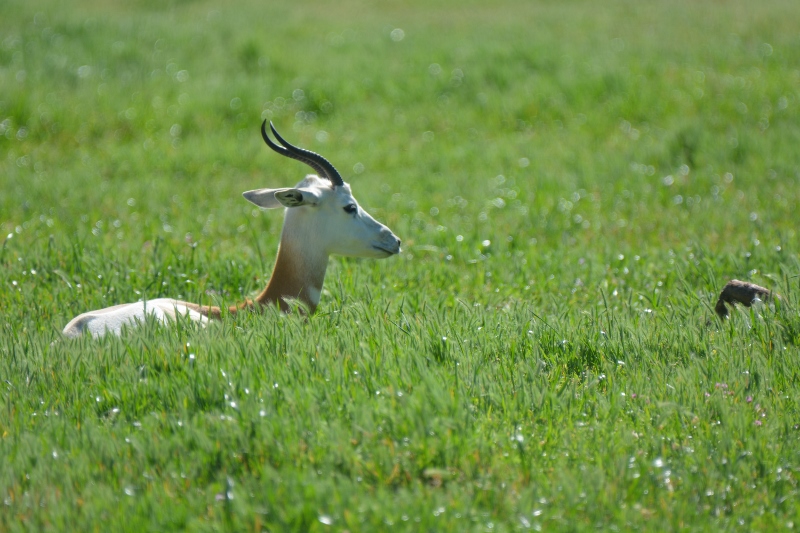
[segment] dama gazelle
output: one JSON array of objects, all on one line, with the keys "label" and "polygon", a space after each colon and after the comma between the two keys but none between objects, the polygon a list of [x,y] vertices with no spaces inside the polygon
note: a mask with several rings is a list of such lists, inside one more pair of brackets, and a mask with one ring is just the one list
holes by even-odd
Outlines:
[{"label": "dama gazelle", "polygon": [[[400,241],[389,228],[378,222],[359,206],[352,194],[349,186],[331,163],[319,154],[294,146],[283,139],[270,122],[270,129],[280,145],[269,139],[265,120],[261,128],[263,139],[270,148],[280,154],[305,163],[315,171],[317,175],[309,175],[293,188],[251,190],[243,193],[244,198],[263,209],[286,207],[283,229],[273,273],[266,287],[256,298],[228,308],[229,314],[266,305],[278,305],[284,311],[290,309],[287,300],[299,300],[313,313],[318,304],[330,254],[358,257],[385,258],[400,252]],[[163,323],[180,315],[202,323],[221,317],[221,308],[166,298],[119,305],[81,314],[69,322],[63,330],[64,336],[75,337],[87,332],[96,337],[109,332],[119,335],[122,327],[137,325],[150,315]]]}]

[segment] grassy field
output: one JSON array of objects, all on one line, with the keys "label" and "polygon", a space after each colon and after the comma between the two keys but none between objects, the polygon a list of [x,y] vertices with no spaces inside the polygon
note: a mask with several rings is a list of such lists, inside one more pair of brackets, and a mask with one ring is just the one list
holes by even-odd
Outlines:
[{"label": "grassy field", "polygon": [[[73,2],[5,0],[0,9],[0,531],[633,531],[780,531],[800,527],[800,248],[800,4],[793,0],[657,1],[337,2],[81,1]],[[240,196],[247,189],[295,185],[308,169],[267,149],[257,131],[266,117],[290,140],[331,158],[366,209],[404,240],[403,254],[384,261],[332,258],[319,312],[307,320],[273,311],[230,317],[207,328],[150,324],[116,338],[65,340],[60,329],[80,311],[162,296],[229,305],[262,289],[270,274],[281,225],[280,213],[257,211]],[[776,304],[737,310],[723,323],[712,314],[716,295],[732,277],[759,283],[784,295]]]}]

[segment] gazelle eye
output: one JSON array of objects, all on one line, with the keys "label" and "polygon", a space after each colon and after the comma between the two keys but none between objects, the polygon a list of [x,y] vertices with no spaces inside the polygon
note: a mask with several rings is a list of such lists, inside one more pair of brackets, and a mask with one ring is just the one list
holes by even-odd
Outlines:
[{"label": "gazelle eye", "polygon": [[357,206],[354,204],[349,204],[343,207],[344,211],[349,214],[354,214],[357,210]]}]

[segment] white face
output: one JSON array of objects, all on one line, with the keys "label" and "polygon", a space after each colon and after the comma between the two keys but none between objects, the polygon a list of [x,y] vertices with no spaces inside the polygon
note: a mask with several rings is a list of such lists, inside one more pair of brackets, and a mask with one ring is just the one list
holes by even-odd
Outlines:
[{"label": "white face", "polygon": [[243,196],[249,201],[263,208],[287,207],[284,232],[296,242],[300,241],[328,255],[333,254],[357,257],[382,258],[399,253],[401,241],[384,225],[378,222],[359,206],[352,194],[348,185],[332,187],[330,181],[309,175],[294,188],[284,189],[262,189],[245,192]]}]

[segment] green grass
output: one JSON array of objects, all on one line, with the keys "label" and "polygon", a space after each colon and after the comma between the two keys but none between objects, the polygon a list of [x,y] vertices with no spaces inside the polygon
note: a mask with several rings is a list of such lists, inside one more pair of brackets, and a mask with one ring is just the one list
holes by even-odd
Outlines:
[{"label": "green grass", "polygon": [[[800,5],[790,0],[716,2],[550,1],[334,3],[140,1],[127,3],[6,0],[0,10],[0,531],[242,530],[247,531],[784,530],[800,525],[800,318],[798,314],[800,198]],[[363,206],[404,240],[404,253],[385,262],[332,258],[319,312],[308,320],[275,312],[231,317],[202,330],[185,323],[140,328],[117,338],[65,340],[59,330],[77,313],[118,303],[163,296],[230,304],[259,290],[269,276],[281,226],[279,213],[254,210],[241,191],[296,184],[307,169],[266,149],[257,132],[261,119],[270,118],[289,140],[326,155],[341,171]],[[737,311],[723,324],[712,315],[716,296],[730,278],[754,281],[784,295],[776,305]]]}]

